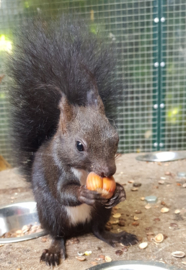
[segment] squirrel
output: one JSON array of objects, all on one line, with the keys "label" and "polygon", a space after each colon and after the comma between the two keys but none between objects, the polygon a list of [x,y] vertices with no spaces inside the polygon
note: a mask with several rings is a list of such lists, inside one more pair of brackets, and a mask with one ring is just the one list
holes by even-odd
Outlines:
[{"label": "squirrel", "polygon": [[28,181],[31,181],[34,195],[37,205],[39,219],[42,226],[52,239],[51,246],[43,251],[40,260],[51,266],[59,265],[61,258],[65,259],[66,255],[65,248],[65,243],[67,239],[91,232],[98,238],[114,247],[117,242],[126,245],[132,245],[137,243],[137,236],[123,231],[116,234],[105,230],[105,226],[110,217],[112,207],[125,200],[126,196],[123,186],[116,182],[116,191],[110,199],[105,199],[95,191],[91,191],[86,188],[86,178],[89,173],[93,172],[102,177],[111,177],[116,171],[115,159],[119,138],[118,134],[113,124],[113,112],[116,106],[119,88],[113,78],[113,70],[115,63],[113,55],[113,49],[105,45],[104,41],[96,34],[90,31],[89,25],[79,20],[63,17],[53,22],[49,23],[40,19],[30,23],[20,31],[14,45],[14,50],[9,63],[10,75],[13,79],[14,83],[10,92],[12,108],[12,120],[14,143],[19,162]]}]

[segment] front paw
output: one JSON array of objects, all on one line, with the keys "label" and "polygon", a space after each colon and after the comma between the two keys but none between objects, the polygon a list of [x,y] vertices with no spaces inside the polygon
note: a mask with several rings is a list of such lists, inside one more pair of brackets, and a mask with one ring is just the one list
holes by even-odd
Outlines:
[{"label": "front paw", "polygon": [[103,204],[103,205],[108,202],[108,199],[105,199],[105,198],[101,196],[101,194],[96,191],[92,191],[87,189],[84,185],[80,187],[79,192],[78,200],[82,203],[84,203],[89,205],[93,205],[98,202],[99,203]]},{"label": "front paw", "polygon": [[110,208],[112,208],[118,204],[122,201],[124,201],[126,198],[126,194],[124,189],[123,186],[122,186],[118,183],[116,183],[116,189],[113,195],[104,206],[109,209]]}]

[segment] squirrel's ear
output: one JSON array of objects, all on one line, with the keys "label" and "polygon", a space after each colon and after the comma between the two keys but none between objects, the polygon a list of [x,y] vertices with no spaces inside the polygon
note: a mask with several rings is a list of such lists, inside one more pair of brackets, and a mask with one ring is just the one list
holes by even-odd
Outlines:
[{"label": "squirrel's ear", "polygon": [[91,90],[87,92],[87,104],[90,106],[95,107],[96,110],[97,108],[100,112],[105,113],[104,107],[101,97],[93,90]]},{"label": "squirrel's ear", "polygon": [[60,115],[59,123],[60,129],[61,129],[63,133],[65,133],[67,129],[67,125],[69,121],[70,122],[73,117],[74,113],[73,106],[71,105],[70,104],[67,99],[65,95],[62,95],[62,97],[59,103]]}]

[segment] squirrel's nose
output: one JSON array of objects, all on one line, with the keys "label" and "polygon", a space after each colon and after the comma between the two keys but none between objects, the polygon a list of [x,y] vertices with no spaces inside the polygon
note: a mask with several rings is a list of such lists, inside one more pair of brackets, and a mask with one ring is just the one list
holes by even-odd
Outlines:
[{"label": "squirrel's nose", "polygon": [[102,168],[101,175],[100,173],[101,177],[111,177],[113,174],[114,176],[114,174],[116,171],[116,165],[115,164],[106,168]]}]

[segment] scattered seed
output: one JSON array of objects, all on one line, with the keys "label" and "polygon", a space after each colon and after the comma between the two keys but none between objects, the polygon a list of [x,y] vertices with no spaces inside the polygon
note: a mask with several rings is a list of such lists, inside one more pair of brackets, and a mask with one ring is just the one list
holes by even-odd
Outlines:
[{"label": "scattered seed", "polygon": [[164,238],[164,235],[160,233],[161,234],[157,234],[154,238],[154,239],[156,243],[160,243],[163,242]]},{"label": "scattered seed", "polygon": [[182,184],[181,183],[177,183],[177,186],[181,186]]},{"label": "scattered seed", "polygon": [[117,210],[120,209],[122,208],[119,206],[116,206],[113,208]]},{"label": "scattered seed", "polygon": [[2,244],[0,244],[0,247],[5,246]]},{"label": "scattered seed", "polygon": [[160,177],[161,180],[166,180],[166,177]]},{"label": "scattered seed", "polygon": [[157,197],[152,195],[150,196],[146,196],[145,199],[148,203],[152,203],[157,201]]},{"label": "scattered seed", "polygon": [[125,226],[125,222],[123,220],[119,220],[119,221],[118,225],[121,226]]},{"label": "scattered seed", "polygon": [[86,259],[86,257],[84,256],[76,256],[76,259],[80,261],[85,261]]},{"label": "scattered seed", "polygon": [[29,225],[24,225],[22,228],[23,233],[27,233],[29,230],[30,232],[30,230],[32,226],[31,224]]},{"label": "scattered seed", "polygon": [[135,187],[130,190],[132,191],[138,191],[138,189],[139,188]]},{"label": "scattered seed", "polygon": [[122,249],[123,252],[127,252],[128,250],[128,249],[125,245]]},{"label": "scattered seed", "polygon": [[47,237],[42,237],[41,240],[42,242],[46,242],[48,240]]},{"label": "scattered seed", "polygon": [[103,255],[99,255],[99,257],[101,260],[105,260],[105,256]]},{"label": "scattered seed", "polygon": [[78,256],[83,256],[84,254],[84,252],[78,252],[78,254],[77,252]]},{"label": "scattered seed", "polygon": [[181,186],[184,188],[186,188],[186,183],[185,183]]},{"label": "scattered seed", "polygon": [[109,222],[113,225],[115,225],[119,223],[119,222],[118,218],[117,220],[112,220]]},{"label": "scattered seed", "polygon": [[145,197],[141,197],[140,200],[143,201],[145,200]]},{"label": "scattered seed", "polygon": [[94,266],[98,265],[98,263],[93,261],[90,263]]},{"label": "scattered seed", "polygon": [[135,214],[140,214],[143,213],[139,210],[135,210]]},{"label": "scattered seed", "polygon": [[110,223],[110,222],[106,224],[105,227],[106,230],[109,231],[113,229],[113,227]]},{"label": "scattered seed", "polygon": [[18,235],[23,233],[22,230],[17,230],[16,233]]},{"label": "scattered seed", "polygon": [[135,187],[140,187],[142,184],[139,182],[134,182],[133,185]]},{"label": "scattered seed", "polygon": [[112,260],[109,256],[105,256],[105,261],[107,262],[111,262]]},{"label": "scattered seed", "polygon": [[178,209],[177,208],[174,212],[175,214],[179,214],[181,211]]},{"label": "scattered seed", "polygon": [[165,172],[165,175],[172,175],[171,172],[167,172],[169,171]]},{"label": "scattered seed", "polygon": [[181,251],[176,251],[171,253],[172,256],[177,258],[181,258],[185,257],[185,253]]},{"label": "scattered seed", "polygon": [[119,213],[117,213],[112,216],[115,218],[120,218],[121,216],[121,214]]},{"label": "scattered seed", "polygon": [[151,206],[152,205],[149,204],[145,205],[145,209],[147,209],[147,210],[151,208]]},{"label": "scattered seed", "polygon": [[134,180],[129,180],[128,183],[134,183]]},{"label": "scattered seed", "polygon": [[92,253],[92,251],[86,251],[83,253],[87,256],[91,255]]},{"label": "scattered seed", "polygon": [[161,201],[161,205],[166,206],[168,205],[163,201]]},{"label": "scattered seed", "polygon": [[186,261],[182,261],[182,264],[186,265]]},{"label": "scattered seed", "polygon": [[144,243],[140,243],[139,246],[140,249],[145,249],[148,245],[148,243],[146,242],[142,242]]},{"label": "scattered seed", "polygon": [[135,221],[131,224],[134,226],[139,226],[139,222]]},{"label": "scattered seed", "polygon": [[118,250],[114,253],[118,256],[120,256],[124,253],[123,252],[122,250]]},{"label": "scattered seed", "polygon": [[161,210],[161,213],[165,213],[169,212],[169,209],[165,207],[164,206]]},{"label": "scattered seed", "polygon": [[139,217],[135,216],[134,217],[133,219],[136,221],[139,220]]},{"label": "scattered seed", "polygon": [[178,224],[174,223],[170,223],[169,227],[170,229],[174,229],[178,228]]},{"label": "scattered seed", "polygon": [[164,185],[165,183],[166,182],[161,180],[157,182],[161,185]]},{"label": "scattered seed", "polygon": [[152,231],[152,228],[150,227],[145,228],[146,231]]},{"label": "scattered seed", "polygon": [[160,221],[160,218],[155,218],[152,220],[156,221]]}]

